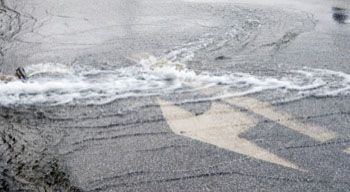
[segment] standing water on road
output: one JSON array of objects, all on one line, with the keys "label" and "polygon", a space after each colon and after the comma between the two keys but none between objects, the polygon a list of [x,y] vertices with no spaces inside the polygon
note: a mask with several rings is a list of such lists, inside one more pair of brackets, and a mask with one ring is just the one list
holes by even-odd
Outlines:
[{"label": "standing water on road", "polygon": [[[287,95],[292,92],[294,93],[292,98],[283,97],[289,99],[312,97],[323,97],[345,95],[350,95],[350,75],[342,72],[319,69],[309,69],[295,70],[273,76],[257,76],[246,73],[232,73],[217,75],[206,72],[197,73],[187,68],[185,64],[174,62],[161,58],[157,58],[153,56],[148,56],[134,66],[130,67],[112,70],[82,69],[76,69],[60,64],[46,63],[48,64],[40,64],[27,67],[27,70],[31,76],[30,80],[24,82],[20,81],[5,83],[1,83],[0,90],[0,101],[2,105],[40,105],[44,104],[48,105],[71,104],[104,104],[119,99],[124,99],[130,97],[159,96],[176,93],[187,92],[197,92],[204,89],[213,88],[218,88],[219,92],[207,98],[207,100],[225,98],[235,96],[242,96],[262,92],[268,90],[274,90],[277,92],[283,92]],[[198,98],[202,100],[206,98]]]},{"label": "standing water on road", "polygon": [[[271,9],[266,14],[266,10],[252,9],[231,5],[224,7],[218,6],[217,14],[223,21],[209,28],[206,33],[182,45],[170,49],[161,55],[155,56],[145,53],[135,53],[123,56],[134,61],[134,65],[127,67],[111,67],[107,69],[100,69],[92,63],[88,66],[59,63],[43,63],[26,66],[26,69],[31,77],[29,81],[23,82],[19,81],[6,83],[0,83],[0,104],[5,105],[27,105],[94,104],[103,104],[119,99],[131,97],[157,96],[185,92],[189,92],[212,87],[216,87],[221,91],[210,97],[196,99],[201,100],[208,100],[234,96],[241,96],[271,90],[284,93],[286,101],[299,98],[336,96],[349,94],[350,80],[349,75],[342,72],[312,68],[281,70],[276,73],[271,69],[272,74],[256,74],[249,72],[236,72],[234,68],[229,71],[224,70],[227,65],[234,66],[242,60],[256,60],[260,62],[269,62],[275,53],[287,46],[300,35],[313,29],[315,25],[314,18],[309,14],[300,11]],[[196,8],[204,11],[213,12],[210,8],[201,5]],[[222,61],[227,63],[223,66],[215,66]],[[205,68],[208,66],[214,66],[214,70]],[[204,22],[197,25],[207,25]],[[212,56],[216,57],[213,63]]]},{"label": "standing water on road", "polygon": [[[312,98],[346,98],[350,96],[350,71],[344,69],[348,64],[346,51],[348,47],[346,35],[337,35],[338,31],[329,32],[312,13],[284,6],[249,4],[245,3],[235,4],[231,1],[143,1],[123,1],[113,0],[97,1],[63,0],[59,2],[40,2],[33,0],[0,0],[0,18],[3,23],[0,28],[0,71],[7,74],[17,65],[24,67],[30,79],[24,81],[0,82],[0,174],[0,191],[113,191],[117,188],[134,190],[134,186],[152,185],[152,190],[162,190],[161,185],[181,181],[181,187],[188,180],[221,176],[225,182],[226,173],[216,169],[224,163],[211,161],[216,158],[232,158],[235,154],[176,136],[170,132],[159,108],[158,98],[166,98],[192,110],[193,114],[201,114],[207,111],[213,101],[234,97],[263,95],[271,104],[298,102]],[[237,174],[255,179],[298,183],[314,185],[313,179],[298,177],[304,173],[285,172],[287,177],[273,178],[262,173],[256,174],[252,168],[252,173]],[[346,32],[349,21],[347,9],[338,7],[328,8],[329,20],[337,24],[335,29]],[[240,165],[240,160],[228,165]],[[312,171],[316,179],[323,178]],[[263,168],[265,164],[260,163],[258,168]],[[233,170],[229,175],[240,173]]]}]

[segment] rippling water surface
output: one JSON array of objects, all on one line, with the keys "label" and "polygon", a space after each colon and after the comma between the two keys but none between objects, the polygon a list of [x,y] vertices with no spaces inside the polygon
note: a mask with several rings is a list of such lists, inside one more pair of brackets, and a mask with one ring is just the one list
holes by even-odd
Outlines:
[{"label": "rippling water surface", "polygon": [[[164,119],[159,113],[155,98],[160,97],[172,98],[177,104],[190,103],[194,105],[201,105],[200,113],[210,106],[210,101],[229,97],[264,94],[273,103],[286,103],[312,97],[324,98],[350,95],[350,74],[340,71],[309,67],[271,68],[262,65],[273,61],[274,55],[286,48],[301,35],[313,31],[317,23],[312,14],[291,9],[278,9],[270,7],[252,8],[247,5],[217,4],[196,4],[188,3],[188,12],[194,11],[215,17],[217,22],[199,20],[194,24],[204,31],[197,35],[189,36],[182,45],[169,45],[165,50],[149,51],[132,50],[121,56],[133,64],[125,65],[118,63],[110,63],[108,67],[102,67],[92,61],[87,65],[76,62],[45,62],[28,64],[25,68],[30,77],[28,81],[0,82],[0,89],[0,154],[0,190],[11,191],[36,191],[65,190],[76,191],[83,190],[100,191],[112,189],[117,179],[145,175],[137,171],[115,177],[108,169],[102,177],[87,175],[73,159],[81,159],[83,163],[88,160],[79,157],[80,152],[89,147],[97,151],[106,151],[106,155],[113,154],[107,149],[117,143],[118,147],[128,144],[118,143],[117,139],[142,137],[161,143],[160,137],[166,141],[170,133],[157,125],[164,123]],[[128,165],[114,165],[122,171]],[[69,172],[73,172],[82,178],[72,177]],[[131,146],[139,147],[137,143],[130,143]],[[144,154],[146,150],[141,150],[136,153]],[[72,166],[64,166],[66,161]],[[256,63],[251,66],[245,63]]]},{"label": "rippling water surface", "polygon": [[[156,96],[185,92],[199,92],[204,89],[213,88],[218,89],[218,93],[206,98],[208,100],[217,99],[234,96],[241,96],[271,90],[278,92],[282,92],[286,95],[293,93],[292,97],[282,96],[285,100],[309,97],[321,97],[347,95],[350,93],[350,75],[342,72],[319,69],[313,69],[307,68],[299,70],[288,71],[274,76],[258,76],[247,73],[239,73],[231,72],[226,74],[216,75],[209,72],[196,72],[188,69],[185,64],[171,61],[142,54],[145,58],[140,60],[135,66],[112,70],[84,69],[74,69],[61,64],[41,64],[30,66],[26,69],[32,77],[29,80],[24,82],[20,81],[7,83],[3,83],[0,89],[0,99],[3,105],[19,105],[23,104],[28,105],[43,104],[47,105],[70,104],[102,104],[111,102],[119,99],[133,97]],[[196,98],[202,100],[205,98]]]}]

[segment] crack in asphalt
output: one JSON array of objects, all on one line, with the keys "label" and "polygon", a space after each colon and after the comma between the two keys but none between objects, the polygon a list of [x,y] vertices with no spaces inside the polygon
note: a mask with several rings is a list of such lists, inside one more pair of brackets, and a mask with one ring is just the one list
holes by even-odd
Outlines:
[{"label": "crack in asphalt", "polygon": [[[21,31],[21,17],[20,19],[21,14],[15,10],[9,7],[5,2],[5,0],[0,0],[0,16],[1,20],[0,39],[0,67],[3,64],[7,44],[11,41],[13,37]],[[1,71],[1,67],[0,69],[0,73]]]},{"label": "crack in asphalt", "polygon": [[[293,177],[295,178],[289,177],[282,177],[266,176],[262,175],[252,174],[236,171],[224,171],[222,172],[215,172],[192,175],[181,177],[177,177],[162,179],[148,180],[137,182],[120,183],[118,184],[106,185],[102,187],[98,187],[89,191],[93,192],[94,191],[99,191],[117,187],[127,187],[141,185],[145,184],[160,183],[177,182],[181,182],[187,180],[197,179],[211,177],[215,177],[231,175],[237,175],[249,177],[254,178],[260,180],[271,180],[283,182],[304,183],[313,183],[326,184],[324,183],[331,184],[343,184],[350,185],[350,182],[340,181],[319,180],[311,178],[301,177]],[[118,176],[115,178],[119,178],[125,176],[132,176],[128,174],[123,174],[125,175]],[[137,175],[146,173],[141,171],[137,173],[136,171]]]},{"label": "crack in asphalt", "polygon": [[350,143],[350,139],[347,139],[343,140],[329,141],[327,142],[317,143],[306,145],[290,146],[285,147],[280,149],[280,150],[287,149],[301,149],[305,148],[322,147],[327,146],[340,145],[348,143]]},{"label": "crack in asphalt", "polygon": [[81,141],[73,143],[73,145],[79,145],[88,142],[96,141],[107,140],[111,140],[124,138],[139,137],[153,136],[166,135],[170,133],[168,132],[155,132],[151,133],[138,133],[130,134],[118,135],[109,137],[105,137],[93,138],[85,139]]},{"label": "crack in asphalt", "polygon": [[[107,125],[91,126],[75,126],[63,127],[68,129],[72,128],[81,129],[105,129],[123,126],[139,125],[155,123],[167,121],[164,117],[156,116],[156,117],[152,119],[148,119],[144,120],[145,119],[139,119],[136,121],[128,122],[112,123]],[[315,115],[302,116],[285,119],[282,120],[284,121],[305,120],[320,118],[331,116],[342,115],[350,115],[350,111],[342,111],[338,112],[327,113],[323,114]],[[279,121],[280,120],[275,121],[265,120],[261,120],[259,123],[278,123]],[[253,125],[255,124],[235,124],[231,126],[240,126]],[[71,121],[75,121],[77,120],[73,120]],[[103,115],[102,117],[99,118],[103,118]],[[84,118],[87,119],[89,118]]]},{"label": "crack in asphalt", "polygon": [[137,150],[137,152],[148,152],[163,151],[169,149],[174,149],[187,147],[190,145],[169,145],[171,146],[166,146],[153,148],[140,150]]}]

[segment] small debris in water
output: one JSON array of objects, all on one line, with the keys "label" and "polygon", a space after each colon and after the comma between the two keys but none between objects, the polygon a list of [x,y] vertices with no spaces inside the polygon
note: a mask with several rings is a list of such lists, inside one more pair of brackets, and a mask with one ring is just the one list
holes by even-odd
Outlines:
[{"label": "small debris in water", "polygon": [[229,57],[223,56],[219,56],[214,59],[216,60],[222,60],[231,59]]},{"label": "small debris in water", "polygon": [[334,20],[340,24],[346,24],[349,16],[347,15],[346,10],[347,9],[337,7],[333,7],[332,9],[333,11],[333,15],[332,15]]}]

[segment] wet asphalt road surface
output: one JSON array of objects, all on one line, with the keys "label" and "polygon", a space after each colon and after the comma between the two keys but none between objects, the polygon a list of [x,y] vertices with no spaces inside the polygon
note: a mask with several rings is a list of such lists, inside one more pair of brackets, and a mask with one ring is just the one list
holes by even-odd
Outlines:
[{"label": "wet asphalt road surface", "polygon": [[[80,94],[68,88],[53,92],[45,91],[25,94],[26,90],[38,90],[32,87],[7,91],[6,84],[0,84],[0,89],[5,93],[0,95],[0,191],[350,191],[350,99],[349,95],[350,79],[350,4],[346,1],[286,1],[276,2],[272,0],[262,2],[248,1],[194,1],[147,0],[135,1],[111,0],[71,0],[53,1],[25,0],[1,0],[0,13],[1,23],[0,34],[1,72],[9,75],[19,66],[28,67],[42,63],[64,64],[75,69],[98,71],[89,74],[93,82],[109,78],[102,70],[117,71],[135,66],[145,54],[164,59],[169,63],[183,63],[186,69],[199,73],[208,71],[216,75],[238,73],[251,74],[245,80],[251,82],[248,93],[239,95],[270,103],[279,115],[269,111],[251,109],[240,103],[230,103],[216,95],[208,100],[205,91],[190,91],[176,87],[171,78],[166,77],[160,88],[148,95],[138,89],[132,89],[133,97],[113,97],[103,89],[97,89],[100,84],[89,87],[89,91]],[[250,155],[249,149],[243,153],[234,147],[229,149],[216,144],[175,133],[174,129],[159,102],[159,98],[166,100],[187,111],[196,118],[208,112],[215,103],[222,103],[256,120],[238,137],[291,163],[294,167]],[[325,139],[320,139],[316,134],[300,131],[308,127],[295,128],[299,123],[282,123],[286,121],[314,125],[333,134]],[[296,88],[288,84],[275,86],[275,82],[265,85],[267,77],[280,79],[289,78],[287,82],[310,83],[310,88]],[[194,80],[186,80],[186,86],[190,87],[199,82],[208,86],[206,76],[195,76]],[[136,74],[127,71],[121,75],[125,80]],[[317,82],[313,77],[322,79],[326,84],[313,87]],[[48,101],[52,93],[58,101],[54,105]],[[170,92],[158,91],[173,86],[177,88]],[[311,73],[300,72],[299,76],[293,76],[295,70],[304,70]],[[219,125],[222,117],[218,112],[216,120]],[[230,84],[223,80],[216,85]],[[222,135],[217,134],[214,140],[220,140]],[[57,84],[42,84],[43,87]]]}]

